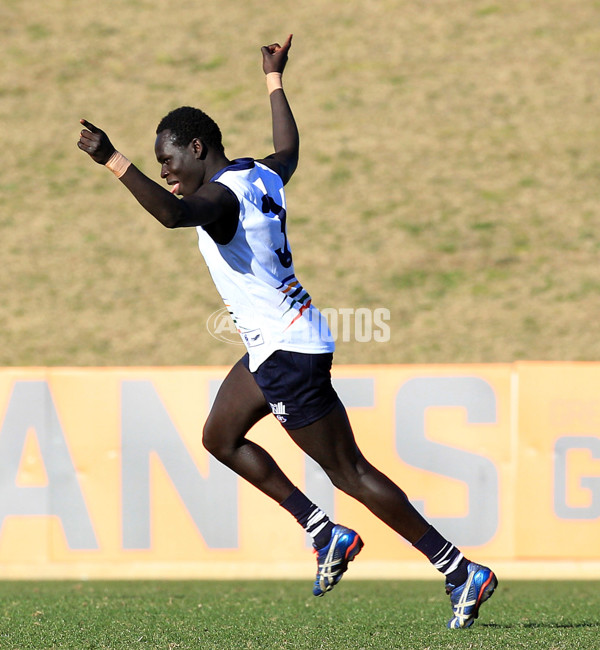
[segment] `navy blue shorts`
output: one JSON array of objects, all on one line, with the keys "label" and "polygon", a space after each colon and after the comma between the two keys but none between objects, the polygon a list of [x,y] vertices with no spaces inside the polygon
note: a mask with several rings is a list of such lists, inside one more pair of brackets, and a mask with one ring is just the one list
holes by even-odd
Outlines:
[{"label": "navy blue shorts", "polygon": [[[281,350],[277,350],[260,365],[252,375],[270,406],[273,413],[284,427],[291,430],[307,426],[327,415],[336,405],[339,399],[331,383],[331,369],[333,357],[331,353],[308,354]],[[248,370],[248,353],[241,360]]]}]

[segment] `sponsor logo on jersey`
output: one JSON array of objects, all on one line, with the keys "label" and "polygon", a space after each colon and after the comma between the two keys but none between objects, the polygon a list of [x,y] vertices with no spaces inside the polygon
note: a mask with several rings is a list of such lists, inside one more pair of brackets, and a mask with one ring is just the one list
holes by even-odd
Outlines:
[{"label": "sponsor logo on jersey", "polygon": [[253,347],[261,345],[265,342],[264,341],[260,328],[255,330],[244,331],[240,333],[248,347]]}]

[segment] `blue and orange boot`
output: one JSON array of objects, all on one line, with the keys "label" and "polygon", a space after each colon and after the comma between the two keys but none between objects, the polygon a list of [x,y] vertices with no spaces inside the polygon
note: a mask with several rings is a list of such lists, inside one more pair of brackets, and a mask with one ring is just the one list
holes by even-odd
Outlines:
[{"label": "blue and orange boot", "polygon": [[320,549],[314,548],[317,559],[318,569],[313,589],[313,595],[322,596],[337,584],[348,567],[348,563],[353,560],[363,547],[363,542],[357,532],[339,525],[334,525],[329,544]]},{"label": "blue and orange boot", "polygon": [[456,586],[446,582],[446,591],[450,596],[454,617],[448,622],[447,627],[451,629],[469,628],[478,616],[480,606],[493,595],[498,583],[496,576],[489,568],[475,563],[469,563],[467,568],[468,574],[467,580],[461,585]]}]

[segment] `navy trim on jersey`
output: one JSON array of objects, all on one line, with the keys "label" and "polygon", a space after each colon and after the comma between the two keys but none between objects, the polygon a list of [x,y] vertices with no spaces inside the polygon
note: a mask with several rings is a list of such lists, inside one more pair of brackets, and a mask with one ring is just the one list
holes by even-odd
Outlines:
[{"label": "navy trim on jersey", "polygon": [[242,171],[252,169],[255,165],[253,158],[238,158],[240,159],[235,159],[232,163],[219,171],[211,178],[209,182],[213,182],[217,180],[221,175],[229,171]]}]

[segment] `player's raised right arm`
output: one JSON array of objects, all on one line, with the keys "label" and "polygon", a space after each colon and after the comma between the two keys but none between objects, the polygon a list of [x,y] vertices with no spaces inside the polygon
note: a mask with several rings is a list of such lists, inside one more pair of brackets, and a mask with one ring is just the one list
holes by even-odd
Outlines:
[{"label": "player's raised right arm", "polygon": [[80,123],[85,127],[81,132],[77,146],[91,157],[96,163],[104,165],[113,172],[147,211],[166,227],[170,228],[200,225],[214,221],[219,215],[211,213],[211,201],[205,201],[203,205],[199,205],[192,208],[186,203],[180,200],[160,185],[145,175],[113,146],[105,132],[83,118]]}]

